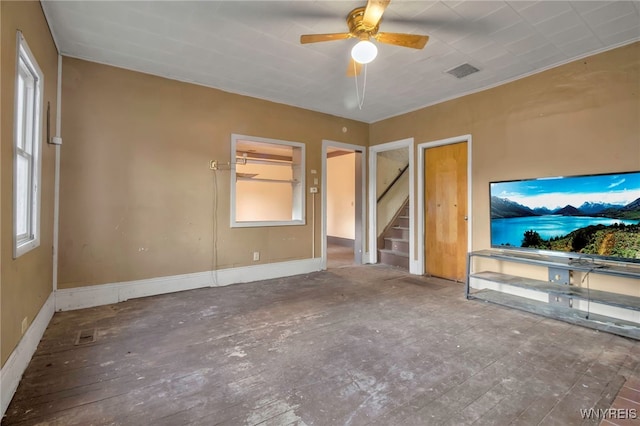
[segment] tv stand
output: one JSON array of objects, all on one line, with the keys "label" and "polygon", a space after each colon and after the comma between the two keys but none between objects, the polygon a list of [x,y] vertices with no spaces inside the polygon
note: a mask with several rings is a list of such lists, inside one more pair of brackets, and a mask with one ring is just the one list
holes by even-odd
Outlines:
[{"label": "tv stand", "polygon": [[[640,265],[602,261],[586,257],[573,258],[513,250],[490,249],[470,252],[467,257],[467,273],[465,285],[465,298],[480,300],[521,310],[635,339],[640,341],[640,297],[592,289],[571,284],[571,276],[573,271],[584,273],[622,277],[640,281]],[[547,281],[486,270],[478,272],[472,271],[474,258],[484,258],[504,262],[509,262],[546,267],[549,277]]]}]

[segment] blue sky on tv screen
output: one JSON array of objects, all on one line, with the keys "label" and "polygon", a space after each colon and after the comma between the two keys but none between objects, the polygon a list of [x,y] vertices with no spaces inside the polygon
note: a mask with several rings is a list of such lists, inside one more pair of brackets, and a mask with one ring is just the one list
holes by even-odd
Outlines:
[{"label": "blue sky on tv screen", "polygon": [[623,205],[629,204],[640,197],[640,172],[613,174],[591,176],[559,177],[507,182],[491,183],[491,196],[505,198],[531,208],[545,207],[551,209],[572,205],[578,207],[587,202]]}]

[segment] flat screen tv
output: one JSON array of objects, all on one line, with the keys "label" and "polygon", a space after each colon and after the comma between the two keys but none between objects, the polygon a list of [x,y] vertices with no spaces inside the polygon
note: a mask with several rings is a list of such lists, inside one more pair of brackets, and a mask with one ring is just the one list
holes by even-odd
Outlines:
[{"label": "flat screen tv", "polygon": [[573,257],[591,257],[605,260],[640,263],[640,171],[621,173],[529,179],[524,180],[495,182],[490,183],[491,247],[498,248],[543,251]]}]

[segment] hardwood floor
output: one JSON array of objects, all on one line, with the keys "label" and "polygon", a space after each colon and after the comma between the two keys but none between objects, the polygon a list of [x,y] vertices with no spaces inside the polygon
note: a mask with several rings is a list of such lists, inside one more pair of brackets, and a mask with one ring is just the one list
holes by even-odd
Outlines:
[{"label": "hardwood floor", "polygon": [[[485,303],[464,300],[462,284],[413,276],[395,268],[371,266],[349,267],[295,277],[175,293],[82,310],[56,313],[26,372],[2,424],[11,425],[43,424],[206,425],[296,425],[527,424],[583,424],[579,409],[608,408],[627,378],[640,373],[640,342]],[[97,330],[96,342],[74,346],[79,330]]]},{"label": "hardwood floor", "polygon": [[348,266],[354,266],[354,251],[353,247],[348,247],[332,244],[327,244],[327,269],[333,269],[340,268]]}]

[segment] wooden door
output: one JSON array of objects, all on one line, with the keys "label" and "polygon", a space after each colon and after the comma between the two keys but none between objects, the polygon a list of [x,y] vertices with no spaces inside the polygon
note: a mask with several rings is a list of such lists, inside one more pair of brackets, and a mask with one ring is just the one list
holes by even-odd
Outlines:
[{"label": "wooden door", "polygon": [[425,149],[425,258],[426,274],[451,280],[464,281],[466,272],[467,234],[467,142]]}]

